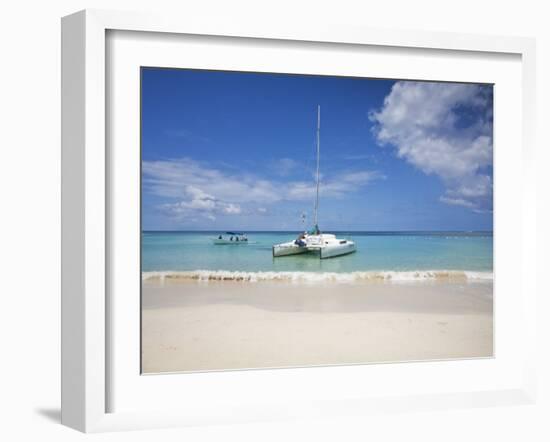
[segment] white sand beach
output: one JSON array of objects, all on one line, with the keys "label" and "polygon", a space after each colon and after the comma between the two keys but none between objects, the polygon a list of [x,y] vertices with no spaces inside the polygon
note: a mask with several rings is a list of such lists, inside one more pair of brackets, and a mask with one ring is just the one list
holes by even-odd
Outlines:
[{"label": "white sand beach", "polygon": [[192,281],[144,281],[142,295],[142,369],[144,373],[367,363],[415,360],[486,357],[493,356],[493,281],[433,281],[306,284],[286,282]]}]

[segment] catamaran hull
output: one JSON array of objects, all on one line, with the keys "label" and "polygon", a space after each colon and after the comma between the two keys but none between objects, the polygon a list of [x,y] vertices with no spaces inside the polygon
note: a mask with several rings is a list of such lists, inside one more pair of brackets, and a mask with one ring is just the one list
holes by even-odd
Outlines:
[{"label": "catamaran hull", "polygon": [[335,257],[353,253],[357,250],[354,242],[348,242],[343,244],[330,245],[326,245],[320,249],[320,258],[322,259]]},{"label": "catamaran hull", "polygon": [[273,256],[274,257],[288,256],[300,254],[308,252],[308,249],[305,247],[296,245],[294,242],[285,243],[272,246]]},{"label": "catamaran hull", "polygon": [[308,252],[317,253],[320,259],[336,257],[356,252],[355,242],[347,241],[344,243],[330,244],[306,246],[299,246],[292,242],[275,245],[272,247],[274,257],[288,256],[307,253]]}]

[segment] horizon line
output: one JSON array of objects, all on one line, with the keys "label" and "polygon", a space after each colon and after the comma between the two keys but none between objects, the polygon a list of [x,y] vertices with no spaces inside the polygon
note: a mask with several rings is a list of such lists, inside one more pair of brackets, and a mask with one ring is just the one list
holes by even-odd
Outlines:
[{"label": "horizon line", "polygon": [[[430,229],[422,230],[357,230],[345,229],[341,230],[335,229],[328,229],[327,232],[331,231],[334,232],[355,232],[378,233],[493,233],[494,229],[488,230],[428,230]],[[178,230],[168,229],[162,229],[158,230],[154,229],[142,229],[141,232],[229,232],[233,231],[238,232],[289,232],[304,231],[301,229],[273,230],[265,229],[261,230],[241,229],[182,229]]]}]

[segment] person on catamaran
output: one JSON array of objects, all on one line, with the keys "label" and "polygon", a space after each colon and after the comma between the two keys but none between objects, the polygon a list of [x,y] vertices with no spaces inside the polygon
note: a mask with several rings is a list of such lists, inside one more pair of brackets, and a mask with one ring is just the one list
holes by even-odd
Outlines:
[{"label": "person on catamaran", "polygon": [[301,247],[302,247],[306,246],[306,242],[304,241],[306,233],[304,232],[305,233],[301,233],[295,241],[295,244]]}]

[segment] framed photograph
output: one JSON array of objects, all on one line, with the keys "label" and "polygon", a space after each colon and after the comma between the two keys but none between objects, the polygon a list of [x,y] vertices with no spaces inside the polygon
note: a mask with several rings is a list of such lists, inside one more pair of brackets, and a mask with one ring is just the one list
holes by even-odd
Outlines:
[{"label": "framed photograph", "polygon": [[62,422],[81,431],[100,431],[424,409],[530,403],[534,396],[535,238],[534,179],[530,171],[534,161],[534,41],[516,38],[308,26],[296,28],[255,23],[223,23],[103,11],[85,11],[63,18],[63,66]]}]

